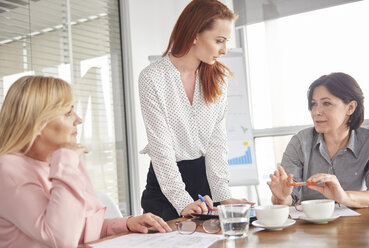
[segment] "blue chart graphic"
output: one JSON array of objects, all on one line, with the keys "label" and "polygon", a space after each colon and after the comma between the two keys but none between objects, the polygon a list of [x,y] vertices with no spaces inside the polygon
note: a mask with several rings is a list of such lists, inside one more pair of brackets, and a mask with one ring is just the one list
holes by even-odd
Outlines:
[{"label": "blue chart graphic", "polygon": [[252,164],[252,159],[251,155],[250,146],[247,146],[247,148],[244,155],[240,157],[233,158],[228,160],[228,164],[231,165],[249,164]]}]

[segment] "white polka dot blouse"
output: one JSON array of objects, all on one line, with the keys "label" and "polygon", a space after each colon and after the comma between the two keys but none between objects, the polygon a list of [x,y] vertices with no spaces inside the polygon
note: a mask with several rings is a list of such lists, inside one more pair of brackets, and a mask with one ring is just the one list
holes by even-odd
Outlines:
[{"label": "white polka dot blouse", "polygon": [[148,144],[141,153],[146,153],[150,156],[157,179],[163,193],[179,214],[189,204],[194,201],[187,192],[176,163],[178,161],[196,159],[204,155],[207,177],[214,202],[230,199],[231,195],[228,184],[229,176],[227,157],[228,153],[225,116],[227,107],[226,86],[222,86],[223,94],[219,97],[217,102],[206,104],[199,83],[198,74],[196,78],[196,83],[192,106],[187,96],[180,78],[180,73],[172,63],[168,55],[147,66],[141,73],[139,79],[139,91],[142,113],[146,129]]}]

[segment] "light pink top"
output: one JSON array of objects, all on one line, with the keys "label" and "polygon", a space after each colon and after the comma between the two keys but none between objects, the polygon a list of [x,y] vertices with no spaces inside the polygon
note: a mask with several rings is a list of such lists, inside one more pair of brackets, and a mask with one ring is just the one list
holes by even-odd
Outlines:
[{"label": "light pink top", "polygon": [[95,193],[90,179],[84,166],[75,152],[67,149],[59,149],[53,153],[51,164],[36,160],[19,153],[9,154],[0,157],[0,248],[21,247],[31,248],[36,247],[75,247],[80,243],[89,242],[107,236],[128,231],[126,221],[130,217],[110,219],[104,219],[106,207],[100,202]]}]

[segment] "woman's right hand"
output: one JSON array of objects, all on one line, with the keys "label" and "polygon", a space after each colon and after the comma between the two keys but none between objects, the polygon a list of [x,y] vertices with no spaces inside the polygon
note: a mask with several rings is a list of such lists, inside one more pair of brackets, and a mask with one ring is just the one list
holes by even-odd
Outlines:
[{"label": "woman's right hand", "polygon": [[[211,211],[215,210],[213,206],[213,202],[209,196],[207,195],[203,197],[205,198],[206,202],[202,202],[200,199],[188,205],[182,210],[181,215],[184,216],[189,216],[193,213],[201,214],[205,214],[209,211]],[[208,208],[206,205],[207,202],[208,206],[209,206]]]},{"label": "woman's right hand", "polygon": [[272,192],[273,196],[273,203],[278,204],[285,204],[290,205],[292,202],[291,194],[293,189],[293,186],[289,186],[289,184],[293,182],[293,175],[291,174],[287,175],[285,171],[282,166],[278,166],[277,170],[272,174],[270,175],[271,181],[268,181],[267,183]]},{"label": "woman's right hand", "polygon": [[146,213],[144,214],[139,216],[131,217],[127,220],[127,226],[129,231],[133,232],[148,233],[149,231],[148,227],[153,227],[155,228],[161,233],[171,232],[172,230],[168,225],[162,218],[151,213]]},{"label": "woman's right hand", "polygon": [[80,156],[85,153],[88,153],[88,151],[86,147],[81,144],[73,143],[67,143],[63,145],[59,148],[64,148],[69,149],[74,151]]}]

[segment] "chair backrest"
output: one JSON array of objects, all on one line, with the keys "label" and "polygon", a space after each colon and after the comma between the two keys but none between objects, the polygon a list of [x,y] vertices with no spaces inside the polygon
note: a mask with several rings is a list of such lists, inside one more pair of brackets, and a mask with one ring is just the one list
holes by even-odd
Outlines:
[{"label": "chair backrest", "polygon": [[123,217],[118,207],[110,196],[103,192],[97,192],[97,195],[101,202],[107,207],[105,215],[105,218],[112,218]]}]

